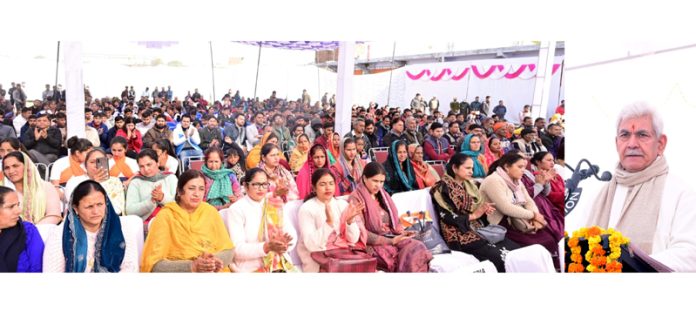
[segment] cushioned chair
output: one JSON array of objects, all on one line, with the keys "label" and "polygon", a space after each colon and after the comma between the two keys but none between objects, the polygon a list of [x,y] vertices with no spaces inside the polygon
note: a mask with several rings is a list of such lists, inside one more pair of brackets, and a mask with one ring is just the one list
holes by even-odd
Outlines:
[{"label": "cushioned chair", "polygon": [[[481,262],[472,255],[457,251],[452,251],[451,253],[434,255],[433,259],[430,263],[430,272],[438,272],[497,272],[494,266],[489,261]],[[392,198],[397,207],[398,211],[400,215],[409,211],[413,214],[424,210],[434,218],[436,217],[429,192],[430,188],[421,189],[421,190],[397,193]],[[433,222],[433,227],[439,234],[439,223]]]}]

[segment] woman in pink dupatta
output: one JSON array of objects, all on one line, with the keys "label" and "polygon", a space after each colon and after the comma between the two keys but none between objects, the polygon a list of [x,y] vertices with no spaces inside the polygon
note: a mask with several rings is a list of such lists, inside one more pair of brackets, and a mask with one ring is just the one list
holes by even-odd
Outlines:
[{"label": "woman in pink dupatta", "polygon": [[398,218],[398,213],[395,205],[388,193],[382,187],[387,174],[380,163],[372,162],[365,166],[361,180],[356,190],[351,195],[349,201],[355,201],[366,206],[362,214],[363,218],[360,222],[368,232],[367,241],[367,252],[377,258],[377,269],[389,272],[429,272],[429,261],[433,258],[431,253],[422,242],[411,238],[414,232],[405,231]]},{"label": "woman in pink dupatta", "polygon": [[[300,199],[306,198],[312,191],[312,186],[311,179],[313,172],[320,168],[330,168],[329,162],[327,156],[327,152],[324,146],[320,144],[314,144],[310,149],[307,156],[307,160],[300,170],[299,170],[296,178],[296,182]],[[337,185],[335,195],[341,196]]]}]

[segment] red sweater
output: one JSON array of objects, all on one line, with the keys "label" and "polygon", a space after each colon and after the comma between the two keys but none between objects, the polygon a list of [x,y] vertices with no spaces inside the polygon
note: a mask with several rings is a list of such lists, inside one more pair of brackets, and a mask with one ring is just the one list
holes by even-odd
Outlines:
[{"label": "red sweater", "polygon": [[435,150],[435,148],[432,144],[427,141],[425,142],[424,143],[424,152],[426,155],[428,160],[440,160],[447,161],[454,155],[454,151],[452,147],[445,149],[447,150]]},{"label": "red sweater", "polygon": [[116,136],[120,136],[125,137],[128,143],[128,147],[127,145],[128,150],[132,150],[138,153],[140,152],[143,145],[141,133],[136,129],[134,132],[136,137],[133,139],[128,139],[127,134],[124,130],[118,130],[116,134]]}]

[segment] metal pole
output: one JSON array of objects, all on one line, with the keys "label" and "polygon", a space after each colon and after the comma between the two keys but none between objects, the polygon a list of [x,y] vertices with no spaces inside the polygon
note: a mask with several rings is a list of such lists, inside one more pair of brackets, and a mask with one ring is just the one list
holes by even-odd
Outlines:
[{"label": "metal pole", "polygon": [[214,66],[213,50],[212,45],[212,41],[209,41],[210,51],[211,68],[212,80],[213,98],[212,102],[214,103],[217,97],[216,98],[215,85]]},{"label": "metal pole", "polygon": [[390,98],[392,79],[394,67],[394,59],[395,55],[396,41],[394,41],[393,48],[393,52],[391,62],[389,82],[388,94],[387,101],[387,105],[385,106],[389,106],[390,102]]},{"label": "metal pole", "polygon": [[[56,64],[55,81],[54,86],[57,86],[58,76],[59,61],[60,53],[60,41],[58,41],[57,44],[57,49]],[[55,95],[54,96],[55,98]]]},{"label": "metal pole", "polygon": [[261,50],[262,46],[261,42],[258,42],[259,46],[258,58],[257,63],[257,67],[255,84],[254,93],[254,97],[252,100],[256,99],[258,81],[259,71],[261,56]]},{"label": "metal pole", "polygon": [[561,64],[560,70],[561,70],[560,74],[559,91],[558,96],[557,107],[560,103],[561,99],[561,89],[563,86],[563,80],[564,68],[564,64],[565,60],[563,60]]}]

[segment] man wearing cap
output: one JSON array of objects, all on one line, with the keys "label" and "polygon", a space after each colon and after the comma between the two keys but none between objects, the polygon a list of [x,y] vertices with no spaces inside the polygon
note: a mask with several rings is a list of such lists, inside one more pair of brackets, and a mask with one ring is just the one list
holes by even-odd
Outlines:
[{"label": "man wearing cap", "polygon": [[493,136],[499,138],[501,146],[501,149],[506,153],[512,148],[510,140],[507,137],[509,136],[507,122],[496,122],[493,126],[493,132],[494,132]]},{"label": "man wearing cap", "polygon": [[8,125],[4,124],[4,120],[5,112],[2,110],[0,110],[0,137],[4,138],[8,137],[17,138],[14,128]]}]

